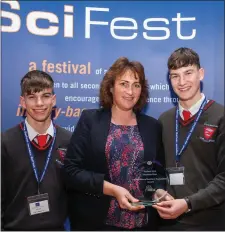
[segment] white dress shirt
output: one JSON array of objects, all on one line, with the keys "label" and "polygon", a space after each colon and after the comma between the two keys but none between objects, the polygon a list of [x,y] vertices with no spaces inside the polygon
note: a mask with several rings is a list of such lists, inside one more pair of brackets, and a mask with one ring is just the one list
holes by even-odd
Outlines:
[{"label": "white dress shirt", "polygon": [[180,101],[178,105],[179,105],[179,112],[180,116],[184,121],[183,112],[184,110],[188,110],[191,114],[191,117],[196,114],[199,110],[201,106],[201,105],[205,98],[205,96],[202,92],[201,94],[201,99],[199,100],[192,106],[188,109],[183,108],[180,104]]},{"label": "white dress shirt", "polygon": [[[34,140],[36,136],[41,134],[35,131],[29,124],[27,120],[27,119],[26,117],[25,122],[28,134],[28,136],[31,142],[32,141]],[[54,135],[54,127],[52,121],[51,122],[51,123],[46,132],[43,134],[42,135],[46,135],[47,134],[53,137]],[[48,141],[50,137],[48,135],[47,141]]]}]

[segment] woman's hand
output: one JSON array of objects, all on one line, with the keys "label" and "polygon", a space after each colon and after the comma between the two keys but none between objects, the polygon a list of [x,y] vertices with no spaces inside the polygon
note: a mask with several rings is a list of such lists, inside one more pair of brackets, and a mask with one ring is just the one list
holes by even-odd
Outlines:
[{"label": "woman's hand", "polygon": [[130,203],[134,203],[139,201],[139,200],[133,197],[128,190],[120,186],[112,184],[106,181],[104,181],[104,191],[103,189],[104,194],[112,196],[116,198],[119,204],[119,205],[122,209],[126,209],[131,211],[135,211],[140,210],[146,208],[142,205],[134,206]]},{"label": "woman's hand", "polygon": [[134,203],[139,201],[139,200],[133,197],[128,190],[122,187],[118,186],[117,185],[114,189],[114,196],[117,200],[119,204],[122,209],[127,209],[132,211],[136,211],[145,208],[143,205],[134,206],[130,203]]}]

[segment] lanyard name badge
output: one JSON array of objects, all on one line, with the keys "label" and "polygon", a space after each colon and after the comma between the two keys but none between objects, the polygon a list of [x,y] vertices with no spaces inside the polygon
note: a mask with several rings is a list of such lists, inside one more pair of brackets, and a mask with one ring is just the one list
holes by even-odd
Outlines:
[{"label": "lanyard name badge", "polygon": [[36,165],[32,151],[28,134],[25,122],[24,124],[24,128],[23,130],[26,143],[30,159],[31,163],[38,186],[38,194],[27,198],[28,202],[28,204],[29,212],[31,216],[34,215],[48,212],[50,211],[49,204],[49,198],[48,193],[40,194],[40,190],[39,188],[42,181],[44,177],[50,160],[53,147],[55,140],[56,134],[56,130],[54,126],[54,135],[52,143],[48,152],[47,158],[45,163],[43,171],[39,178],[37,169]]},{"label": "lanyard name badge", "polygon": [[183,166],[179,167],[178,166],[180,159],[180,157],[183,152],[186,148],[189,142],[195,128],[197,124],[205,106],[207,102],[206,98],[205,98],[201,105],[193,124],[180,150],[179,149],[179,120],[178,122],[179,116],[179,110],[177,105],[176,113],[176,117],[175,126],[176,126],[175,137],[176,163],[176,167],[168,168],[167,169],[167,170],[169,174],[170,185],[184,185],[185,183],[184,168]]}]

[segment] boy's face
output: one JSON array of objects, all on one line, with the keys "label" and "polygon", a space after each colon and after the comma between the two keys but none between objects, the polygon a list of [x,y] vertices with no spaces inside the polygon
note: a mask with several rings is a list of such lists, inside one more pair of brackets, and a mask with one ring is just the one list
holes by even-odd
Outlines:
[{"label": "boy's face", "polygon": [[198,69],[199,68],[195,65],[188,65],[190,66],[180,68],[175,70],[170,70],[170,78],[173,89],[179,98],[179,99],[183,101],[192,100],[197,96],[200,94],[200,83],[202,79],[203,81],[204,75],[204,71],[202,68]]},{"label": "boy's face", "polygon": [[31,94],[26,94],[25,92],[25,95],[20,97],[20,103],[22,106],[22,107],[26,109],[27,113],[27,117],[31,117],[34,120],[38,122],[43,122],[47,120],[51,117],[52,109],[55,106],[56,102],[56,97],[57,96],[53,95],[53,90],[52,88],[48,88],[36,93],[32,92]]}]

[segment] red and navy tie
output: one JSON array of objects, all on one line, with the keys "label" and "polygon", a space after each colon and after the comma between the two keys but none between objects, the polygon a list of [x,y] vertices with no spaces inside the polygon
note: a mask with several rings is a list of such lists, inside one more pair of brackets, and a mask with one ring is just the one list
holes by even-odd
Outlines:
[{"label": "red and navy tie", "polygon": [[184,122],[185,121],[187,121],[191,116],[191,115],[190,111],[186,110],[183,110],[182,114],[183,113]]},{"label": "red and navy tie", "polygon": [[45,135],[37,135],[38,144],[40,147],[44,147],[46,145],[48,136],[47,134]]}]

